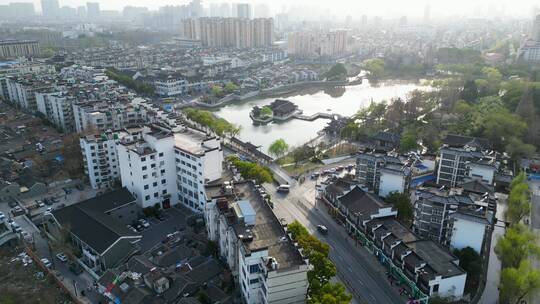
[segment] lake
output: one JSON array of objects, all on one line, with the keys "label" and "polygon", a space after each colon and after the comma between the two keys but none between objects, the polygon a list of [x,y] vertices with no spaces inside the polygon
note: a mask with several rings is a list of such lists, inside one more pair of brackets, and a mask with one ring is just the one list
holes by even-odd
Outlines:
[{"label": "lake", "polygon": [[336,88],[317,88],[282,97],[262,98],[226,105],[216,110],[214,114],[240,126],[242,130],[239,136],[242,140],[250,142],[261,147],[261,151],[266,152],[270,144],[276,139],[283,138],[291,147],[301,145],[313,138],[318,137],[317,132],[324,128],[329,120],[325,119],[318,119],[314,121],[305,121],[293,119],[280,123],[270,123],[266,125],[254,125],[249,115],[253,105],[263,106],[269,104],[277,98],[281,98],[289,100],[297,105],[304,115],[309,115],[320,112],[325,112],[349,116],[353,115],[359,110],[369,105],[371,101],[378,102],[396,97],[406,97],[407,93],[416,89],[427,90],[429,86],[423,86],[418,83],[399,81],[392,81],[380,82],[375,85],[370,84],[366,79],[360,84]]}]

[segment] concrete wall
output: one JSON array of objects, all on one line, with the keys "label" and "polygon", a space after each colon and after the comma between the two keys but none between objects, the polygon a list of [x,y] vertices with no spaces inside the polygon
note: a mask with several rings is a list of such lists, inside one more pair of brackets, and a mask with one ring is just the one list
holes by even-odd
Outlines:
[{"label": "concrete wall", "polygon": [[446,278],[441,279],[439,285],[439,289],[438,294],[442,297],[452,297],[461,298],[464,292],[465,283],[466,279],[466,274],[462,274],[462,275]]},{"label": "concrete wall", "polygon": [[307,276],[308,266],[306,265],[300,265],[300,266],[287,269],[279,269],[275,271],[268,271],[268,278],[266,283],[267,291],[267,299],[268,303],[284,304],[287,303],[305,303],[308,286]]},{"label": "concrete wall", "polygon": [[384,197],[388,196],[392,192],[396,192],[403,193],[405,189],[405,177],[401,174],[388,172],[384,170],[381,170],[380,181],[379,192],[379,196]]},{"label": "concrete wall", "polygon": [[450,247],[452,248],[461,249],[467,247],[473,248],[476,252],[480,253],[485,233],[485,225],[481,223],[476,222],[458,218],[455,218],[454,221],[452,234],[450,242]]}]

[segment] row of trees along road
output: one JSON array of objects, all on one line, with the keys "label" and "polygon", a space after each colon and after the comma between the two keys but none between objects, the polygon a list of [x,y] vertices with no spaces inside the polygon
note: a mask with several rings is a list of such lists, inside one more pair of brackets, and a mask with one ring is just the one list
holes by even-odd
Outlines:
[{"label": "row of trees along road", "polygon": [[530,198],[530,191],[527,182],[526,173],[522,172],[515,177],[510,186],[510,193],[508,199],[508,208],[506,214],[506,219],[510,224],[504,236],[500,237],[495,248],[495,252],[501,261],[502,267],[499,289],[501,303],[522,303],[531,295],[540,290],[540,270],[534,267],[532,263],[540,258],[540,247],[536,235],[525,225],[521,222],[530,212],[531,205]]},{"label": "row of trees along road", "polygon": [[341,283],[331,283],[329,280],[337,274],[336,268],[329,258],[329,245],[321,241],[309,233],[308,230],[297,221],[295,221],[288,225],[288,230],[291,234],[293,239],[303,248],[303,253],[309,260],[313,267],[308,273],[309,290],[308,291],[308,304],[350,304],[352,297]]}]

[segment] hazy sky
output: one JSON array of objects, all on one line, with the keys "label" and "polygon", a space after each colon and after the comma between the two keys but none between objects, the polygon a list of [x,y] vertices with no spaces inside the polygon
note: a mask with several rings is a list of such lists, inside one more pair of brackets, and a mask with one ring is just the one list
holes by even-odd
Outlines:
[{"label": "hazy sky", "polygon": [[[422,16],[425,5],[429,3],[432,16],[465,15],[492,15],[501,12],[505,15],[520,16],[532,16],[532,6],[540,6],[540,0],[419,0],[275,0],[271,1],[263,0],[240,0],[224,2],[244,2],[255,4],[263,3],[269,5],[273,12],[281,11],[282,7],[307,6],[320,10],[326,10],[329,14],[342,15],[349,14],[353,16],[359,14],[376,15],[392,17],[404,15],[415,17]],[[189,0],[180,0],[176,1],[168,0],[92,0],[92,2],[99,2],[102,9],[110,9],[121,10],[125,5],[144,6],[154,9],[160,6],[171,4],[176,5],[189,3]],[[41,9],[40,0],[0,0],[0,4],[6,4],[10,2],[33,2],[37,11]],[[85,5],[86,1],[76,0],[59,0],[60,5],[76,6]],[[203,5],[225,1],[215,0],[203,0]]]}]

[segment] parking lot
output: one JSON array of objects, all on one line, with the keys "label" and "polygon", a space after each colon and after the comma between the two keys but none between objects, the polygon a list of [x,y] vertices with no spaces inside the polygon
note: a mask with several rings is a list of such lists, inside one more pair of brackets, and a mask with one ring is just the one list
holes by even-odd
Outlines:
[{"label": "parking lot", "polygon": [[187,218],[195,214],[183,207],[180,206],[167,209],[162,211],[165,219],[161,221],[154,217],[148,218],[150,226],[139,233],[143,236],[143,237],[139,243],[142,252],[144,253],[166,238],[167,234],[169,234],[179,230],[184,230],[187,224]]}]

